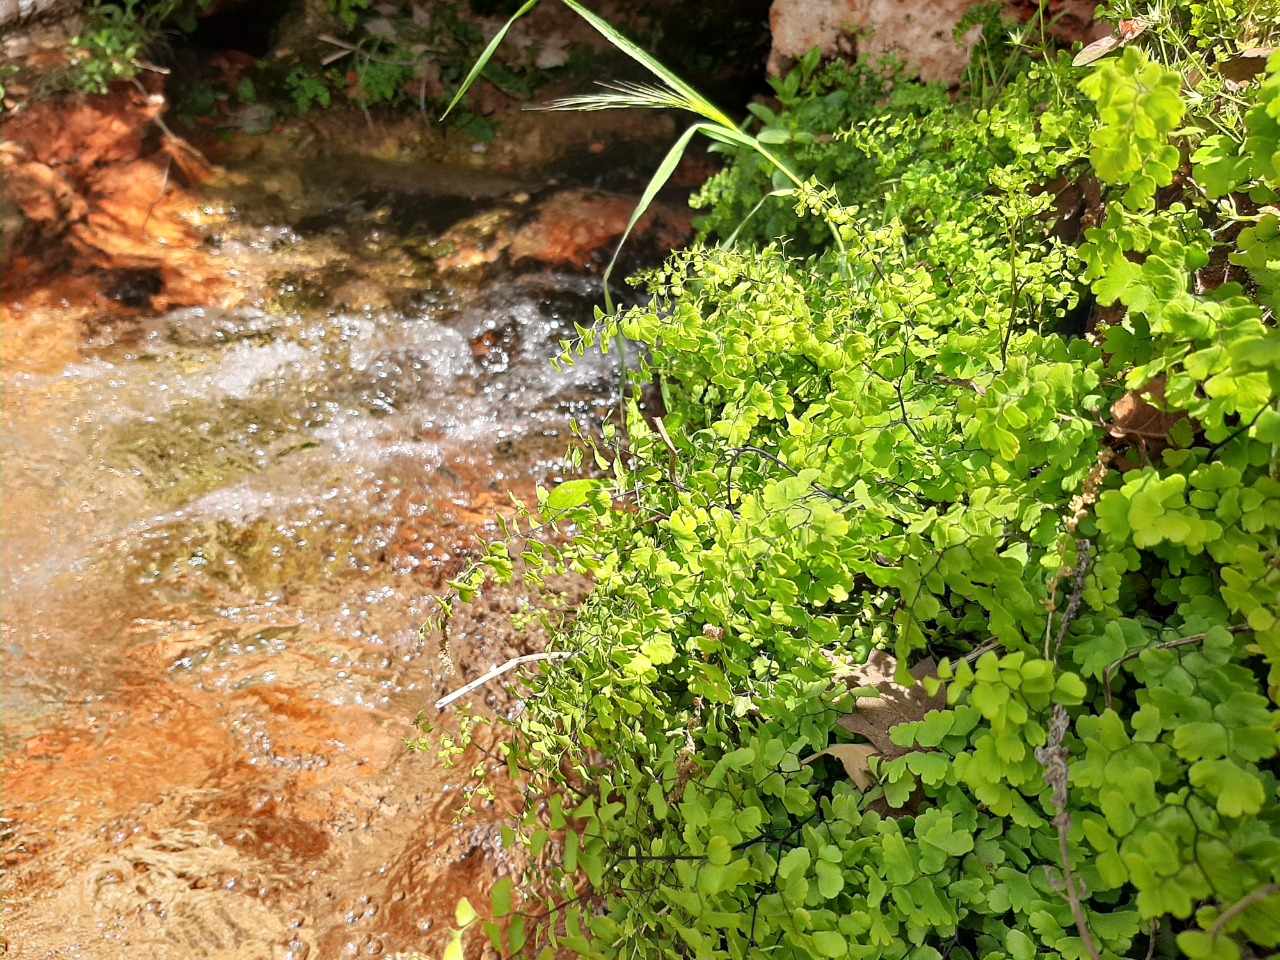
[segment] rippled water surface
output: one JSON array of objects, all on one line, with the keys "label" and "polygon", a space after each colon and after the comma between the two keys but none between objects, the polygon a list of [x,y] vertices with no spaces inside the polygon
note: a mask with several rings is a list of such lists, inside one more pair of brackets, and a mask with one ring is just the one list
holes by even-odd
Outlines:
[{"label": "rippled water surface", "polygon": [[547,366],[559,340],[590,319],[599,284],[588,277],[540,271],[452,288],[432,267],[442,229],[483,202],[502,212],[507,182],[410,192],[363,170],[334,170],[332,185],[283,170],[285,183],[226,198],[214,237],[228,266],[261,287],[259,305],[235,311],[199,309],[105,320],[86,331],[80,362],[53,372],[4,374],[4,775],[5,935],[13,957],[334,958],[435,953],[457,897],[482,889],[503,866],[493,811],[459,826],[451,820],[456,789],[432,757],[405,752],[408,717],[527,643],[507,623],[520,599],[500,593],[465,615],[452,635],[458,672],[448,674],[422,624],[434,611],[431,599],[470,556],[509,495],[556,477],[570,416],[598,412],[617,378],[607,358],[588,358],[561,376]]}]

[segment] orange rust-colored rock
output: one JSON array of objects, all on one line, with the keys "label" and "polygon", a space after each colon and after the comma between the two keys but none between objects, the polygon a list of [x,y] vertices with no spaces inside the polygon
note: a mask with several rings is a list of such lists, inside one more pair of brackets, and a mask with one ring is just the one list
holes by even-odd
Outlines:
[{"label": "orange rust-colored rock", "polygon": [[[507,252],[514,264],[528,259],[549,264],[581,267],[589,265],[594,257],[614,245],[623,233],[636,205],[635,198],[591,190],[571,190],[556,195],[540,206],[534,219],[516,229]],[[660,208],[651,208],[638,221],[633,232],[638,237],[644,236],[661,221],[670,220],[670,215]]]},{"label": "orange rust-colored rock", "polygon": [[[214,721],[217,706],[209,697],[145,683],[129,688],[129,709],[113,708],[97,729],[71,726],[28,742],[24,751],[7,757],[3,765],[8,815],[22,818],[25,828],[39,838],[72,824],[89,834],[112,817],[155,798],[157,784],[177,780],[201,782],[232,759],[232,742]],[[184,750],[175,753],[167,744],[181,738]],[[83,789],[88,782],[94,785],[92,797]]]},{"label": "orange rust-colored rock", "polygon": [[200,249],[201,239],[187,221],[198,200],[188,191],[208,173],[207,165],[196,151],[161,126],[164,96],[143,86],[120,84],[107,95],[38,103],[5,124],[2,187],[6,213],[3,279],[8,324],[20,323],[26,311],[48,305],[113,307],[107,294],[120,272],[153,274],[158,282],[149,306],[155,309],[224,302],[232,293],[219,265]]},{"label": "orange rust-colored rock", "polygon": [[[535,263],[579,269],[594,269],[607,262],[623,235],[638,202],[638,197],[587,188],[565,190],[540,203],[528,218],[504,223],[490,242],[481,245],[458,240],[459,253],[441,259],[438,263],[445,270],[467,269],[495,262],[505,252],[511,264]],[[660,256],[688,242],[692,234],[692,213],[688,209],[665,203],[653,203],[635,225],[624,248],[633,253],[653,252]]]},{"label": "orange rust-colored rock", "polygon": [[20,208],[26,220],[41,230],[57,229],[58,225],[82,220],[88,213],[87,203],[74,189],[68,181],[46,164],[34,159],[30,149],[21,144],[6,142],[0,145],[0,159],[3,163],[6,190],[12,202]]},{"label": "orange rust-colored rock", "polygon": [[29,110],[5,123],[6,140],[25,144],[37,159],[61,167],[72,182],[84,184],[96,169],[106,164],[139,158],[145,151],[144,142],[152,133],[151,125],[164,109],[164,97],[158,93],[118,83],[107,95],[44,101],[33,104]]}]

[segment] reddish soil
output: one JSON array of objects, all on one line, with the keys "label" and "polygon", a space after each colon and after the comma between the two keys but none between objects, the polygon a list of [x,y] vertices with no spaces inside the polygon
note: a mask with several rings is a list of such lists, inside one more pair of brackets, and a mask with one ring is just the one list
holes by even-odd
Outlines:
[{"label": "reddish soil", "polygon": [[[5,123],[2,159],[6,199],[22,213],[16,236],[6,241],[2,295],[13,310],[15,300],[28,308],[84,299],[146,300],[148,309],[162,310],[177,306],[220,303],[234,292],[232,283],[200,249],[202,241],[191,220],[200,203],[193,191],[209,172],[204,158],[183,140],[170,134],[159,119],[165,105],[164,96],[145,87],[118,83],[107,96],[42,101]],[[136,292],[118,290],[131,274]]]}]

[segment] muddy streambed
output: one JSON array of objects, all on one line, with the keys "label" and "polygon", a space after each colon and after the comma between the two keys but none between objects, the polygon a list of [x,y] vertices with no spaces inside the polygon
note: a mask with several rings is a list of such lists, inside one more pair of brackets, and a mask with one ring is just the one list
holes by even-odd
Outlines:
[{"label": "muddy streambed", "polygon": [[457,774],[403,748],[414,716],[444,693],[535,642],[510,627],[521,597],[498,593],[463,615],[453,631],[454,672],[441,663],[434,637],[421,629],[445,580],[460,569],[509,497],[558,478],[570,416],[599,416],[617,385],[611,358],[588,357],[562,375],[546,362],[600,298],[594,273],[542,265],[504,271],[481,267],[496,224],[520,218],[543,186],[435,171],[429,190],[403,171],[364,162],[241,169],[203,208],[209,242],[247,293],[238,309],[188,308],[156,316],[142,306],[82,323],[71,364],[10,364],[3,378],[4,562],[4,932],[9,957],[312,958],[437,955],[458,896],[479,896],[504,869],[495,808],[456,825]]}]

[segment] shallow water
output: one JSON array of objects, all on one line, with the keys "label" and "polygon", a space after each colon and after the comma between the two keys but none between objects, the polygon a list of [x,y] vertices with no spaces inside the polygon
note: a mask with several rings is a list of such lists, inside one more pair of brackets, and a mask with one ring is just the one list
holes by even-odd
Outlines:
[{"label": "shallow water", "polygon": [[[211,201],[212,241],[256,295],[256,306],[105,319],[87,331],[76,363],[46,374],[12,369],[3,377],[4,753],[5,940],[13,957],[355,957],[437,952],[458,896],[478,894],[506,865],[497,842],[496,808],[456,825],[457,775],[402,747],[413,716],[440,696],[533,642],[510,628],[519,596],[500,592],[461,616],[452,634],[453,673],[423,627],[446,580],[461,570],[509,496],[557,479],[570,416],[599,416],[618,377],[610,358],[588,357],[561,375],[547,364],[577,323],[589,323],[599,281],[541,270],[452,287],[432,267],[444,226],[489,205],[508,210],[506,181],[408,190],[400,181],[333,165],[331,183],[288,169]],[[435,215],[406,216],[431,201]]]}]

